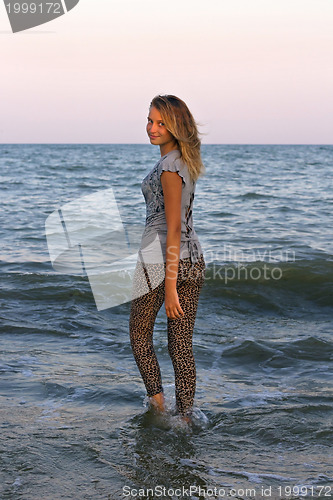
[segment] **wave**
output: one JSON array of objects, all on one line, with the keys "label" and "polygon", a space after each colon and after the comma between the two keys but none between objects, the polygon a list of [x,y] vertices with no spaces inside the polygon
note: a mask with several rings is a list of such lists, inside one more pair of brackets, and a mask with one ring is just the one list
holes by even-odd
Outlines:
[{"label": "wave", "polygon": [[270,194],[265,194],[252,191],[251,191],[244,194],[239,194],[241,195],[236,196],[236,198],[247,199],[262,199],[260,198],[267,199],[272,199],[274,198],[278,199],[281,197]]},{"label": "wave", "polygon": [[258,363],[276,368],[288,366],[296,360],[301,361],[333,361],[333,342],[315,337],[308,337],[306,338],[293,341],[277,342],[246,340],[240,343],[239,345],[226,348],[222,354],[223,358],[227,358],[231,363],[234,359],[238,364],[242,358],[242,364],[254,363]]},{"label": "wave", "polygon": [[[224,309],[251,316],[255,315],[272,314],[283,317],[303,317],[313,314],[323,316],[332,315],[333,303],[333,261],[316,258],[312,260],[301,260],[293,262],[268,262],[258,261],[249,263],[221,262],[211,262],[207,264],[205,282],[201,295],[205,315],[212,309],[217,310]],[[6,263],[2,265],[0,299],[5,303],[11,303],[23,309],[27,307],[31,308],[52,307],[67,303],[69,308],[77,306],[87,308],[92,312],[95,307],[94,297],[87,277],[66,275],[52,271],[49,262],[30,264],[23,265]]]},{"label": "wave", "polygon": [[294,262],[278,262],[274,263],[260,261],[248,263],[224,263],[212,262],[207,265],[204,292],[206,296],[220,298],[229,301],[245,301],[263,308],[272,309],[279,311],[297,306],[307,308],[306,304],[321,308],[333,309],[333,261],[317,259],[313,260],[302,260]]}]

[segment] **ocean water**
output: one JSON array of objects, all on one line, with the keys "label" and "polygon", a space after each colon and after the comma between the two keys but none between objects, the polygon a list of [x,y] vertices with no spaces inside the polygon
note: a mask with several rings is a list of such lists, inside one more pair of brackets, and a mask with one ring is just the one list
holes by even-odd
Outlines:
[{"label": "ocean water", "polygon": [[333,498],[333,217],[333,146],[202,146],[206,173],[197,183],[193,220],[205,253],[207,273],[199,304],[194,334],[194,349],[197,367],[197,386],[194,424],[188,428],[174,414],[174,378],[166,342],[166,316],[162,306],[156,322],[155,345],[161,368],[169,412],[164,418],[149,412],[144,388],[130,348],[128,329],[129,302],[98,312],[87,277],[56,272],[51,265],[45,235],[45,220],[51,213],[72,200],[113,187],[123,220],[143,224],[146,210],[139,184],[158,159],[159,151],[149,145],[21,145],[0,145],[1,240],[0,255],[0,429],[0,499],[26,500],[154,498],[183,499],[259,498],[284,499],[309,498]]}]

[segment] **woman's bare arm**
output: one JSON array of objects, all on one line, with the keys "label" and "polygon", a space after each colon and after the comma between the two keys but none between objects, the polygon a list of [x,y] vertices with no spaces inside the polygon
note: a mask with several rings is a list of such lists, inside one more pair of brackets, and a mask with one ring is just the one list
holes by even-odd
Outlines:
[{"label": "woman's bare arm", "polygon": [[165,299],[165,307],[167,315],[170,319],[175,319],[180,317],[184,314],[179,302],[176,286],[178,269],[180,250],[181,228],[181,207],[182,185],[182,178],[175,172],[163,172],[161,175],[161,182],[163,190],[164,201],[167,226],[166,253]]}]

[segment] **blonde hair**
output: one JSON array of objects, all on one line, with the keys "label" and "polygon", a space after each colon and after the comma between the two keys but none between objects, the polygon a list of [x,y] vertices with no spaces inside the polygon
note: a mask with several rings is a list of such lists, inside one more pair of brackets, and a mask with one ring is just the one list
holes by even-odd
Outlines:
[{"label": "blonde hair", "polygon": [[150,108],[155,107],[160,113],[167,130],[172,134],[176,141],[180,151],[182,159],[187,166],[190,176],[193,181],[197,180],[199,176],[203,174],[205,170],[201,156],[201,142],[196,122],[184,101],[173,95],[156,95],[150,103]]}]

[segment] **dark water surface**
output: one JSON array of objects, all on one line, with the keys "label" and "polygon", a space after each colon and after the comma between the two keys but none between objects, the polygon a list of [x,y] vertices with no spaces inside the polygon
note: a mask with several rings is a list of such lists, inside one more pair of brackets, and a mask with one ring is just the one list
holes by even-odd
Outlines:
[{"label": "dark water surface", "polygon": [[145,145],[0,145],[1,240],[0,257],[0,403],[0,499],[31,499],[212,498],[333,498],[333,340],[333,146],[203,146],[206,175],[198,181],[194,209],[194,224],[205,252],[207,274],[199,305],[194,336],[197,377],[195,420],[190,430],[171,413],[174,405],[174,378],[166,343],[166,317],[162,306],[156,322],[155,344],[161,366],[170,415],[158,418],[147,410],[144,387],[133,358],[128,337],[129,303],[98,312],[87,277],[56,273],[50,263],[44,228],[46,217],[67,202],[112,186],[125,221],[144,222],[145,206],[139,184],[158,159],[158,150]]}]

